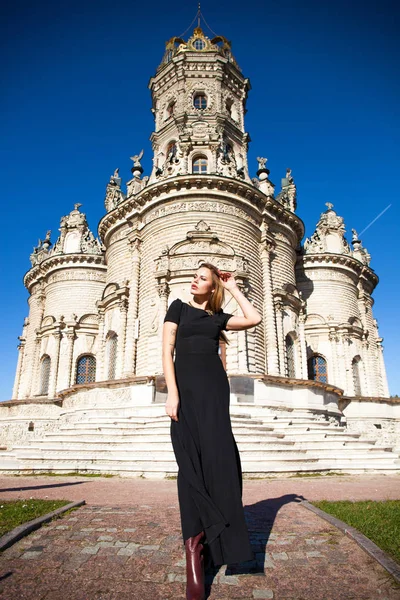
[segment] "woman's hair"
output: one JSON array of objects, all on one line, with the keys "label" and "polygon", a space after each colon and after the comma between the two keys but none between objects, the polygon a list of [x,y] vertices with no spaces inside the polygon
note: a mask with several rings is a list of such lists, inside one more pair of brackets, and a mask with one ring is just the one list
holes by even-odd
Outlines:
[{"label": "woman's hair", "polygon": [[[214,292],[211,293],[211,296],[208,302],[207,309],[215,313],[220,311],[224,302],[225,293],[225,289],[222,284],[219,276],[217,267],[211,263],[204,262],[199,265],[198,268],[206,268],[211,271],[212,281],[214,288]],[[229,341],[225,333],[221,331],[220,337],[225,343],[229,344]]]}]

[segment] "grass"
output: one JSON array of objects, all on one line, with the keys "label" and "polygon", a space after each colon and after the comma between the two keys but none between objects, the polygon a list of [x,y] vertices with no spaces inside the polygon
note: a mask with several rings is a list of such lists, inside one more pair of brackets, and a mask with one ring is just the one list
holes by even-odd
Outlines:
[{"label": "grass", "polygon": [[4,535],[16,527],[24,523],[44,515],[70,503],[70,500],[50,500],[31,499],[27,500],[20,500],[2,501],[0,504],[0,536]]},{"label": "grass", "polygon": [[371,540],[397,562],[400,563],[400,500],[389,500],[385,501],[362,501],[358,502],[346,501],[333,502],[325,501],[313,502],[312,504],[324,511],[334,516],[349,525],[354,527]]}]

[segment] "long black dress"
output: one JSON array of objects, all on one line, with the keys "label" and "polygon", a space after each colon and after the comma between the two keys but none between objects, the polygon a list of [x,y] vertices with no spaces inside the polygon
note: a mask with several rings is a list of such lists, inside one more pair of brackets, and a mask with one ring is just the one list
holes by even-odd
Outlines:
[{"label": "long black dress", "polygon": [[210,316],[204,309],[194,307],[176,298],[169,307],[164,320],[178,324],[174,367],[179,395],[178,421],[171,420],[170,430],[172,443],[179,470],[177,482],[183,541],[204,531],[214,565],[237,563],[254,559],[246,526],[242,501],[242,474],[240,456],[232,431],[229,411],[230,397],[229,381],[218,353],[220,331],[226,328],[227,321],[232,315],[221,311]]}]

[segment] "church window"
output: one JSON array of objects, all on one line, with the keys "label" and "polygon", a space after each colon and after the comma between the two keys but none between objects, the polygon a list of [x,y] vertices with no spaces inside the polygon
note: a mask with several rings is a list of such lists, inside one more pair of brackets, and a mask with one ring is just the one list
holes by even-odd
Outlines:
[{"label": "church window", "polygon": [[205,43],[203,39],[197,38],[194,42],[194,44],[193,45],[196,50],[203,50],[205,47]]},{"label": "church window", "polygon": [[362,395],[361,384],[361,375],[360,371],[361,363],[361,357],[359,356],[355,356],[352,362],[352,372],[353,378],[354,392],[355,396],[360,396]]},{"label": "church window", "polygon": [[205,94],[201,93],[195,95],[193,102],[195,108],[198,109],[202,110],[207,108],[207,98]]},{"label": "church window", "polygon": [[192,170],[193,174],[206,174],[207,172],[208,165],[208,161],[206,157],[204,156],[197,156],[193,161],[193,166]]},{"label": "church window", "polygon": [[166,160],[171,163],[173,162],[176,156],[177,152],[177,146],[175,141],[171,141],[168,145],[167,147],[166,156]]},{"label": "church window", "polygon": [[40,387],[39,394],[44,395],[48,395],[50,375],[51,360],[48,355],[44,355],[41,361],[40,370]]},{"label": "church window", "polygon": [[96,372],[96,358],[92,355],[84,355],[79,358],[77,362],[76,379],[76,384],[81,384],[95,382]]},{"label": "church window", "polygon": [[171,117],[174,113],[175,107],[176,102],[175,101],[175,99],[168,104],[167,111],[167,117]]},{"label": "church window", "polygon": [[288,334],[285,339],[286,353],[286,373],[287,377],[291,378],[295,378],[296,374],[295,373],[295,352],[294,341],[292,337]]},{"label": "church window", "polygon": [[308,360],[308,379],[322,382],[323,383],[328,383],[327,374],[327,362],[322,356],[318,355],[312,355]]},{"label": "church window", "polygon": [[107,338],[107,345],[106,347],[108,371],[107,372],[107,379],[111,380],[115,379],[116,373],[117,346],[118,341],[118,337],[116,333],[110,332]]},{"label": "church window", "polygon": [[233,100],[229,98],[226,101],[226,109],[229,115],[229,116],[233,117],[232,116]]}]

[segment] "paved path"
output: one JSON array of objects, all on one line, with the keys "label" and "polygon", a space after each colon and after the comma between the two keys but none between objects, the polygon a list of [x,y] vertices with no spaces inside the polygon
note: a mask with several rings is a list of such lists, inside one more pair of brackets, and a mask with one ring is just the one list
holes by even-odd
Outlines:
[{"label": "paved path", "polygon": [[[51,523],[15,544],[0,556],[0,598],[7,600],[183,600],[185,596],[185,561],[182,543],[175,481],[113,478],[59,477],[8,477],[0,477],[0,499],[42,497],[75,500],[85,498],[87,505]],[[296,498],[303,496],[308,499],[400,499],[400,476],[373,476],[274,479],[259,481],[245,480],[243,498],[248,526],[256,558],[256,562],[207,569],[208,600],[271,598],[275,600],[400,600],[400,589],[386,571],[351,540],[299,504]]]}]

